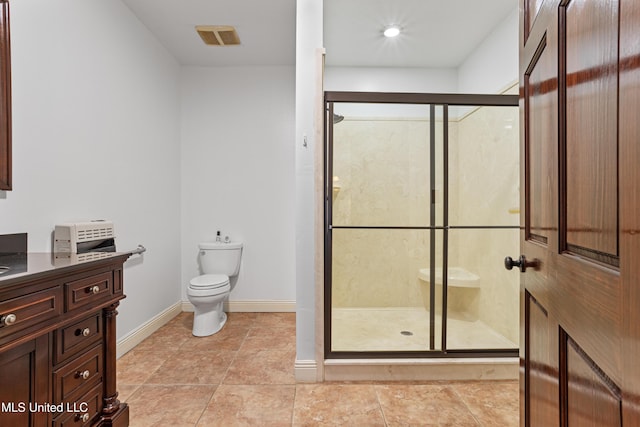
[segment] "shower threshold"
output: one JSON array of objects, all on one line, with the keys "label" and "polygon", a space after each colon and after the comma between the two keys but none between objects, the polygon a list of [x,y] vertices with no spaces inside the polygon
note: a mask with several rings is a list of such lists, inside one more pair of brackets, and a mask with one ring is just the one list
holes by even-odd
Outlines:
[{"label": "shower threshold", "polygon": [[[420,307],[408,307],[404,308],[332,308],[332,352],[362,352],[429,351],[429,312]],[[518,349],[518,344],[510,340],[480,320],[468,316],[463,313],[455,313],[451,312],[447,320],[447,350],[499,349]],[[440,349],[441,335],[441,317],[438,312],[435,317],[436,349]]]},{"label": "shower threshold", "polygon": [[[362,358],[333,358],[324,360],[324,381],[415,381],[468,380],[516,380],[519,375],[519,357],[456,357],[416,358],[367,358],[364,354]],[[332,308],[332,350],[336,352],[382,352],[423,351],[428,350],[429,336],[429,312],[421,307],[401,308]],[[517,348],[517,344],[502,335],[483,322],[462,313],[450,313],[447,323],[447,341],[449,349],[498,348]],[[436,317],[436,343],[440,343],[441,318],[439,312]]]},{"label": "shower threshold", "polygon": [[497,357],[495,358],[460,358],[390,359],[328,359],[324,361],[324,381],[458,381],[481,380],[517,380],[519,376],[519,357]]}]

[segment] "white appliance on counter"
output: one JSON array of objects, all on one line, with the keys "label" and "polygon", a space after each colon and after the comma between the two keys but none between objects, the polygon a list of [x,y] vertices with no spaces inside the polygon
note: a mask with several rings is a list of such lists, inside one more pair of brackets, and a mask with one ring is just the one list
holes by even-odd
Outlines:
[{"label": "white appliance on counter", "polygon": [[113,222],[106,220],[94,220],[85,222],[65,223],[56,225],[54,231],[54,243],[53,251],[56,253],[67,253],[80,254],[88,252],[115,252],[115,234]]}]

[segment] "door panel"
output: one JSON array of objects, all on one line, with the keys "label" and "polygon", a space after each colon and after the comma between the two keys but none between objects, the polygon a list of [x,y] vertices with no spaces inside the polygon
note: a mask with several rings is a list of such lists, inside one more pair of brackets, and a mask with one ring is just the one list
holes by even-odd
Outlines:
[{"label": "door panel", "polygon": [[556,280],[549,283],[552,288],[552,301],[549,308],[558,318],[561,325],[582,347],[605,372],[617,382],[621,381],[620,363],[621,359],[620,347],[622,326],[621,305],[621,291],[618,272],[608,268],[596,265],[591,261],[574,255],[564,254],[557,257]]},{"label": "door panel", "polygon": [[540,10],[544,0],[525,0],[524,4],[525,22],[525,29],[527,36]]},{"label": "door panel", "polygon": [[551,340],[548,313],[531,295],[526,294],[526,312],[527,337],[525,345],[527,352],[526,374],[528,379],[526,395],[530,403],[530,421],[532,426],[551,426],[558,425],[559,416],[558,393],[558,373],[554,366],[548,344]]},{"label": "door panel", "polygon": [[524,188],[522,201],[525,229],[521,234],[521,252],[530,262],[520,278],[522,315],[521,327],[526,339],[522,341],[521,404],[521,426],[640,426],[640,366],[631,360],[640,352],[640,272],[639,171],[640,159],[638,113],[640,109],[640,37],[637,30],[640,24],[640,5],[634,0],[546,0],[531,23],[526,14],[531,1],[521,0],[521,30],[520,67],[522,88],[521,115],[525,130],[521,135]]},{"label": "door panel", "polygon": [[555,180],[555,174],[554,149],[557,145],[557,128],[555,122],[557,80],[554,77],[556,72],[557,64],[553,47],[548,46],[545,37],[540,43],[537,51],[528,68],[525,78],[525,131],[527,135],[525,142],[525,160],[526,164],[523,169],[526,175],[526,216],[525,223],[527,240],[531,239],[543,244],[547,245],[553,226],[554,211],[552,211],[554,192],[552,184]]},{"label": "door panel", "polygon": [[567,401],[566,421],[568,426],[616,427],[621,425],[621,407],[620,390],[570,337],[563,334],[565,338],[564,343],[567,353],[566,361]]},{"label": "door panel", "polygon": [[574,252],[618,266],[617,214],[617,82],[618,19],[617,2],[595,2],[591,0],[573,0],[559,12],[565,13],[566,55],[566,155],[567,246]]}]

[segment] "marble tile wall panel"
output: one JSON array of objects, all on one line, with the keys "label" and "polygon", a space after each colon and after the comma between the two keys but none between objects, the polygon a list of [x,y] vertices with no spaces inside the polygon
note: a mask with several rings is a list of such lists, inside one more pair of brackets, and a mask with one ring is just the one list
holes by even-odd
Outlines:
[{"label": "marble tile wall panel", "polygon": [[[425,120],[345,120],[334,127],[334,182],[340,185],[340,190],[334,193],[333,225],[424,226],[429,224],[429,122]],[[403,230],[333,230],[333,304],[337,307],[392,307],[419,306],[424,304],[424,286],[417,278],[418,269],[429,265],[429,235],[426,231]]]}]

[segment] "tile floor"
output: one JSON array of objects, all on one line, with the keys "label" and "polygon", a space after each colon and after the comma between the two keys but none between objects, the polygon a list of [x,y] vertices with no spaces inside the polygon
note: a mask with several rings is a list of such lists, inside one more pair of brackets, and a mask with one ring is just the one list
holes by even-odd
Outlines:
[{"label": "tile floor", "polygon": [[482,426],[501,427],[518,426],[518,385],[516,381],[468,382],[396,382],[296,384],[294,376],[295,344],[295,313],[230,313],[228,323],[221,332],[210,337],[196,338],[191,335],[192,313],[182,313],[117,361],[119,399],[130,404],[130,423],[131,427],[148,426],[461,426]]}]

